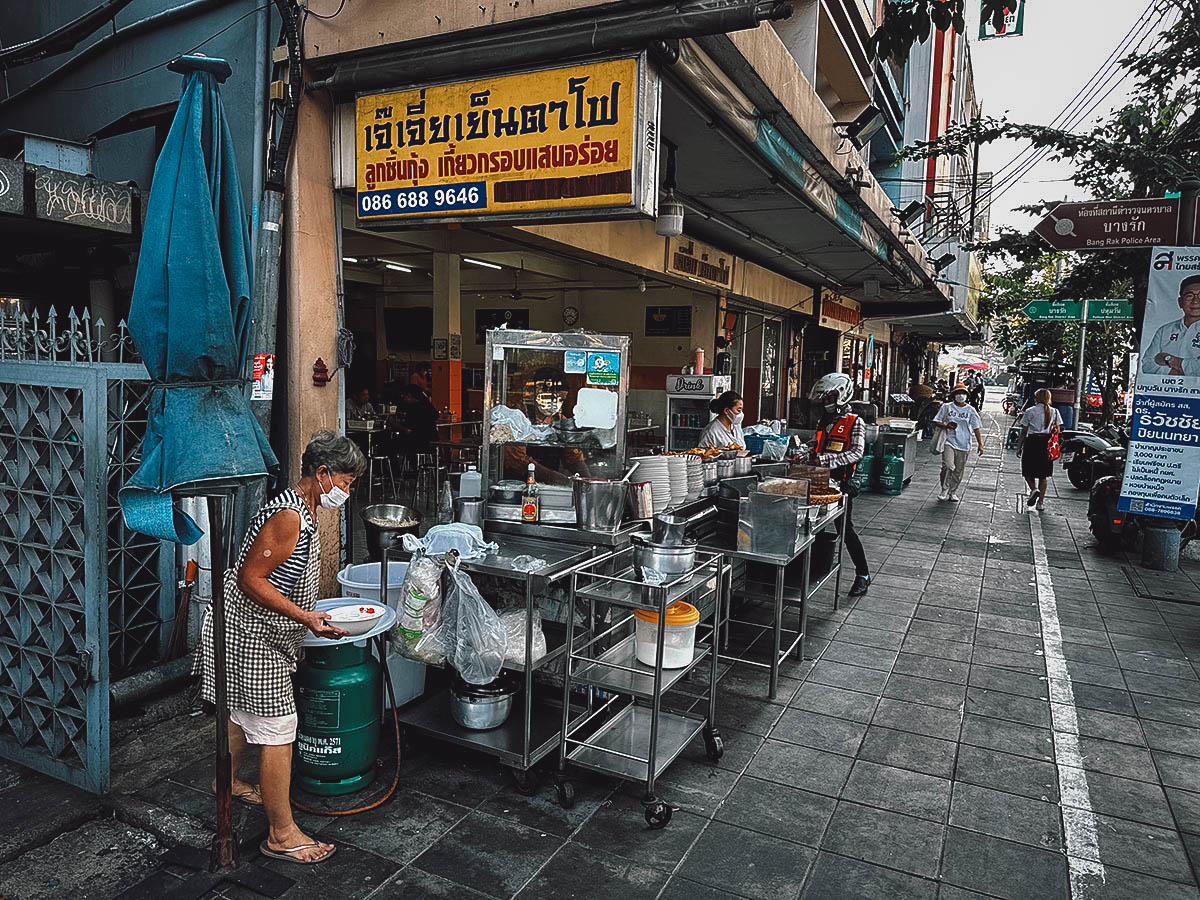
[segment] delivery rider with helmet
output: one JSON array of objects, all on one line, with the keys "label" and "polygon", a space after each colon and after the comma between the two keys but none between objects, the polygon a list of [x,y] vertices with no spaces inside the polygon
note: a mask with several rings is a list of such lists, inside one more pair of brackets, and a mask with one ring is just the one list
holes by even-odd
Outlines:
[{"label": "delivery rider with helmet", "polygon": [[860,417],[851,412],[849,405],[854,393],[854,382],[845,373],[830,373],[819,379],[810,391],[809,398],[819,422],[815,447],[810,454],[810,460],[817,465],[830,468],[832,476],[840,482],[845,497],[844,542],[856,570],[856,578],[849,592],[850,597],[857,597],[866,593],[870,583],[870,574],[863,546],[853,526],[852,517],[853,494],[858,492],[850,483],[858,464],[865,452],[865,426]]}]

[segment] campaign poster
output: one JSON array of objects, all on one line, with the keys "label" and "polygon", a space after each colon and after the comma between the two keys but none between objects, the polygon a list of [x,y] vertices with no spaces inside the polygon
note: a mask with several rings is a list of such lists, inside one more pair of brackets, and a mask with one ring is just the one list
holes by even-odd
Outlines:
[{"label": "campaign poster", "polygon": [[1130,442],[1119,507],[1121,511],[1172,519],[1191,519],[1195,514],[1200,478],[1200,247],[1159,247],[1152,252],[1145,316],[1137,361]]},{"label": "campaign poster", "polygon": [[256,354],[253,359],[253,376],[251,396],[251,400],[271,400],[273,396],[273,386],[276,358],[275,354]]}]

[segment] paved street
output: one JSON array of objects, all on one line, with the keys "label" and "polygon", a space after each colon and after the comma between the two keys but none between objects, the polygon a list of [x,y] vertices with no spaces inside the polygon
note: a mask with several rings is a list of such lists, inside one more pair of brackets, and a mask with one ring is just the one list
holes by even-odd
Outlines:
[{"label": "paved street", "polygon": [[[828,598],[813,614],[806,660],[787,663],[776,701],[765,701],[765,673],[737,666],[723,672],[719,712],[728,752],[714,768],[698,745],[666,773],[660,791],[678,809],[665,831],[646,830],[636,789],[580,777],[577,808],[561,811],[548,786],[532,799],[518,794],[492,761],[423,743],[404,765],[400,788],[392,802],[368,814],[333,821],[304,814],[301,824],[340,844],[336,857],[314,869],[270,863],[300,880],[287,897],[365,897],[864,898],[1180,898],[1200,896],[1189,854],[1200,850],[1200,682],[1191,658],[1200,646],[1200,608],[1139,597],[1125,573],[1126,561],[1097,556],[1086,528],[1084,495],[1058,476],[1042,515],[1023,512],[1015,456],[1001,453],[998,425],[992,419],[987,456],[971,461],[961,504],[936,502],[936,461],[922,451],[918,473],[901,496],[863,495],[855,515],[877,575],[869,595],[835,613]],[[128,724],[119,744],[115,795],[101,802],[7,766],[0,781],[0,804],[12,813],[0,828],[0,894],[7,898],[110,897],[153,870],[167,833],[199,844],[213,820],[206,747],[212,726],[184,714],[153,725]],[[1200,592],[1183,576],[1156,580],[1143,571],[1139,590]],[[239,807],[239,834],[255,847],[265,826],[261,814]],[[48,820],[54,843],[26,849]],[[226,898],[254,896],[231,887]]]}]

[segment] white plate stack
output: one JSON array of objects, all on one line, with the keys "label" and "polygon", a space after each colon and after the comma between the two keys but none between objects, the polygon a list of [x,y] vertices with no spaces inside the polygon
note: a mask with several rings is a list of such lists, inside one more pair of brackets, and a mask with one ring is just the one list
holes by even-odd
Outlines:
[{"label": "white plate stack", "polygon": [[691,502],[699,498],[704,490],[704,480],[703,461],[699,456],[689,455],[684,457],[687,461],[687,501]]},{"label": "white plate stack", "polygon": [[686,456],[668,456],[667,459],[672,498],[672,507],[686,501],[688,493],[688,472]]},{"label": "white plate stack", "polygon": [[671,483],[667,461],[669,457],[655,456],[633,457],[630,461],[640,463],[631,478],[637,481],[650,482],[652,489],[653,512],[657,514],[662,512],[672,505]]}]

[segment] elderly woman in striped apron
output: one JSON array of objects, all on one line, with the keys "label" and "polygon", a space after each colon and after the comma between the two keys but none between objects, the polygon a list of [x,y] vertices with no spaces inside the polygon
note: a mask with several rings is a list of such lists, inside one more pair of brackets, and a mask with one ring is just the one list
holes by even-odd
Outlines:
[{"label": "elderly woman in striped apron", "polygon": [[[265,806],[270,831],[259,849],[267,856],[308,864],[324,861],[335,849],[304,834],[293,820],[290,801],[291,759],[298,726],[292,679],[306,632],[333,638],[346,633],[327,623],[328,614],[316,611],[320,564],[320,543],[315,514],[318,506],[335,510],[347,501],[351,484],[367,464],[355,442],[328,430],[315,434],[303,453],[300,482],[268,502],[251,521],[234,568],[227,573],[225,584],[228,700],[230,712],[229,739],[232,762],[234,797],[245,803]],[[201,676],[201,697],[215,703],[211,609],[204,619],[196,668]],[[255,787],[237,778],[246,744],[261,746],[260,785]]]}]

